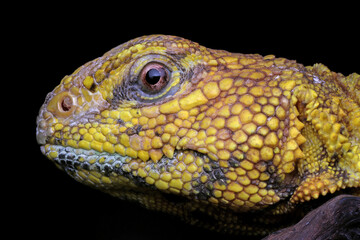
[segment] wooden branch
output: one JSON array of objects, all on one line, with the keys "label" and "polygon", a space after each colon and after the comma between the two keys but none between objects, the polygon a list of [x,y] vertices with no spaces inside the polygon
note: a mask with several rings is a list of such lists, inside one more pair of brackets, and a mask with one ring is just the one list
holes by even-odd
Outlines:
[{"label": "wooden branch", "polygon": [[341,195],[332,199],[310,212],[299,222],[291,227],[285,228],[274,233],[273,233],[262,240],[281,240],[285,239],[298,240],[331,240],[329,239],[354,240],[360,240],[360,197],[349,195]]}]

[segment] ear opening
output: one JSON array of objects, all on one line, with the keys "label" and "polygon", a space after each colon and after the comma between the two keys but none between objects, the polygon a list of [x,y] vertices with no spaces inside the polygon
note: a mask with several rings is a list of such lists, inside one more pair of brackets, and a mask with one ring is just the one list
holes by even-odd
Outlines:
[{"label": "ear opening", "polygon": [[353,109],[359,106],[347,96],[339,96],[334,93],[326,96],[324,93],[317,93],[308,85],[304,84],[294,90],[294,95],[298,101],[294,104],[299,112],[299,118],[305,125],[301,133],[307,140],[301,147],[305,157],[298,161],[298,170],[303,179],[299,186],[296,190],[291,199],[292,203],[308,201],[312,199],[316,199],[329,193],[333,193],[343,188],[360,186],[360,152],[358,138],[352,136],[360,133],[351,134],[356,126],[353,120],[359,118],[359,126],[360,124],[360,110],[358,116],[355,117]]}]

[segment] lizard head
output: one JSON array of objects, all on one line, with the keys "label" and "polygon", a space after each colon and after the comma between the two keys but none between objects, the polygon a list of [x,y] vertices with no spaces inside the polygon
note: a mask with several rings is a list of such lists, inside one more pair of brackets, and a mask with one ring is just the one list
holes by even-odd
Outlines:
[{"label": "lizard head", "polygon": [[[312,198],[311,188],[324,194],[338,190],[341,186],[332,178],[333,174],[318,169],[334,169],[334,153],[340,151],[352,151],[347,154],[349,159],[343,161],[343,169],[353,169],[351,185],[357,187],[359,177],[358,142],[359,118],[356,104],[343,104],[353,113],[349,118],[353,128],[337,124],[341,115],[331,116],[320,107],[329,103],[319,89],[323,83],[321,74],[289,60],[271,55],[263,57],[259,55],[235,54],[220,50],[208,49],[188,40],[173,36],[153,35],[138,38],[121,45],[79,68],[71,76],[66,76],[56,88],[48,94],[37,119],[37,140],[44,155],[78,181],[124,199],[137,200],[149,208],[178,213],[186,209],[200,209],[205,212],[204,203],[244,211],[263,208],[293,196],[292,202],[302,201],[308,195]],[[189,205],[180,209],[169,196],[180,196],[189,201]],[[345,133],[346,128],[352,137],[347,140],[338,134],[331,138],[332,131]],[[325,160],[316,156],[323,152]],[[333,125],[325,124],[330,119]],[[339,152],[337,157],[345,155]]]},{"label": "lizard head", "polygon": [[[48,94],[37,119],[37,140],[41,147],[41,151],[60,168],[79,181],[122,198],[134,198],[136,192],[151,192],[155,189],[180,195],[191,195],[197,191],[194,183],[207,180],[203,174],[206,168],[211,171],[210,160],[218,157],[206,149],[206,135],[212,136],[207,141],[214,143],[221,122],[210,127],[215,111],[210,118],[203,113],[210,99],[220,95],[219,87],[206,86],[206,91],[200,82],[210,73],[205,64],[209,50],[193,42],[174,36],[153,35],[138,38],[116,47],[99,58],[85,64],[69,76],[64,77],[60,84]],[[223,131],[222,136],[230,134]],[[206,118],[203,123],[198,121]],[[228,144],[233,148],[233,143]]]}]

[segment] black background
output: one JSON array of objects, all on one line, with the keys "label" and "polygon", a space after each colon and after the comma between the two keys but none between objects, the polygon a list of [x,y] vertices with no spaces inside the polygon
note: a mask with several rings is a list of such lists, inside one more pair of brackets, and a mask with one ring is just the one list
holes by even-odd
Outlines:
[{"label": "black background", "polygon": [[7,210],[5,229],[15,238],[19,235],[41,239],[193,239],[215,237],[228,238],[228,236],[211,232],[184,224],[175,217],[148,211],[135,204],[121,201],[78,183],[59,170],[41,154],[35,138],[36,117],[47,93],[57,86],[64,75],[70,74],[78,67],[122,43],[139,36],[158,33],[182,36],[210,48],[227,50],[232,52],[270,54],[295,60],[306,65],[317,63],[323,63],[333,71],[347,75],[353,72],[360,72],[359,58],[359,18],[356,5],[316,6],[304,3],[290,6],[256,3],[248,6],[228,4],[216,2],[212,9],[206,9],[201,6],[197,7],[190,3],[168,2],[165,6],[155,2],[147,6],[137,2],[116,6],[103,2],[98,2],[90,9],[73,4],[65,5],[30,5],[13,6],[11,14],[3,31],[2,37],[6,42],[3,46],[3,51],[9,53],[3,66],[3,83],[10,85],[3,90],[3,104],[6,144],[2,145],[3,149],[3,163],[2,167],[4,192],[3,197],[10,202],[5,204],[2,210]]}]

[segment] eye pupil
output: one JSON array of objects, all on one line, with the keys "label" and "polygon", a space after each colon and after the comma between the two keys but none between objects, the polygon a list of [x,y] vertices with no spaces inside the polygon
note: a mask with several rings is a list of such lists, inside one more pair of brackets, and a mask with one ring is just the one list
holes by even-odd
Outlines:
[{"label": "eye pupil", "polygon": [[151,69],[147,72],[146,77],[146,82],[151,85],[155,85],[156,84],[160,81],[161,77],[163,77],[164,74],[161,73],[160,70],[154,68],[152,69]]},{"label": "eye pupil", "polygon": [[170,77],[169,73],[164,65],[157,63],[149,63],[149,64],[145,66],[142,70],[140,74],[141,85],[143,90],[150,93],[155,93],[161,91],[168,83],[170,79]]}]

